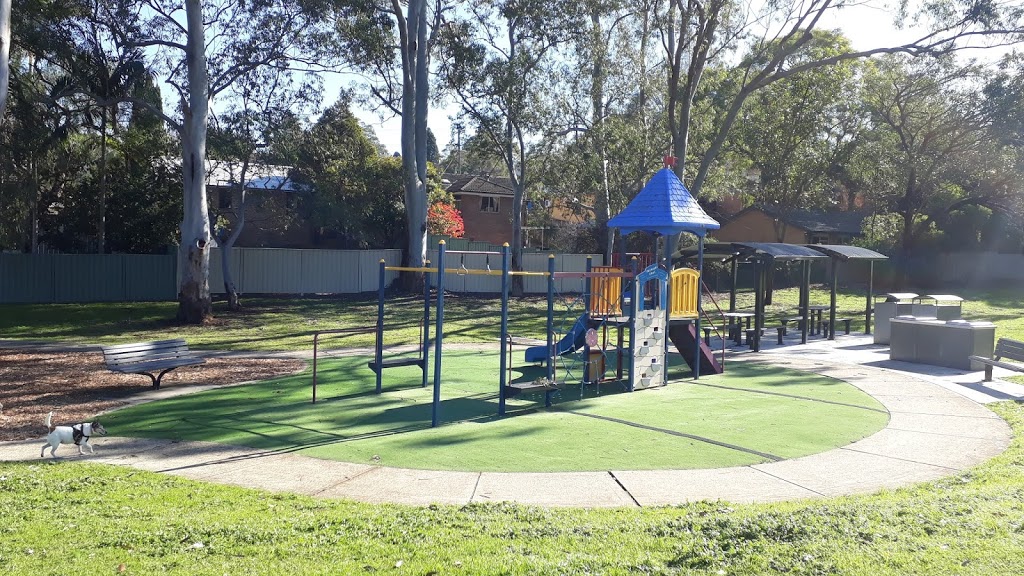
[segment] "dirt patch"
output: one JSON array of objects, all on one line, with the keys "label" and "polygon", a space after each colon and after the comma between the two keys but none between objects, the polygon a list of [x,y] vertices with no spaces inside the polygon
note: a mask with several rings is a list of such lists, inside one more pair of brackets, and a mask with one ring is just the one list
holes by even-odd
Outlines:
[{"label": "dirt patch", "polygon": [[[53,411],[55,425],[86,421],[99,413],[127,404],[127,399],[134,394],[151,389],[151,382],[147,376],[122,374],[107,371],[100,353],[51,353],[0,350],[0,440],[17,440],[40,438],[45,435],[45,419],[48,412]],[[230,359],[210,358],[202,366],[182,367],[164,376],[160,387],[240,383],[290,374],[303,369],[307,363],[300,360],[260,359]]]}]

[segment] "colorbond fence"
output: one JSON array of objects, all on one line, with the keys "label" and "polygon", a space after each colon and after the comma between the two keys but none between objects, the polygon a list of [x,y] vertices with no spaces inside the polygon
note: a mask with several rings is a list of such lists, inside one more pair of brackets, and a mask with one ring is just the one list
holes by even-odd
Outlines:
[{"label": "colorbond fence", "polygon": [[[231,272],[239,291],[244,294],[350,294],[377,290],[379,281],[379,262],[382,258],[390,266],[398,266],[401,261],[401,250],[328,250],[306,249],[233,248],[230,255]],[[211,253],[209,282],[212,293],[225,293],[222,271],[221,251],[215,248]],[[398,274],[392,272],[387,274],[387,281],[391,283]]]},{"label": "colorbond fence", "polygon": [[[0,303],[46,303],[156,301],[175,300],[177,292],[177,255],[60,255],[0,254]],[[379,262],[382,258],[391,267],[401,263],[401,250],[306,250],[251,248],[236,248],[231,251],[230,264],[232,275],[240,292],[244,294],[350,294],[375,291],[378,287]],[[446,288],[452,292],[499,292],[501,278],[481,276],[468,277],[448,274]],[[209,282],[212,294],[224,294],[224,286],[220,249],[211,250]],[[583,271],[586,264],[586,255],[556,255],[556,270]],[[523,254],[526,270],[547,271],[547,254]],[[539,294],[546,292],[546,279],[533,277],[526,279],[526,291]],[[483,255],[465,255],[466,268],[486,268],[488,258]],[[448,258],[448,267],[458,268],[462,260],[455,253]],[[491,255],[490,262],[492,269],[501,270],[500,256]],[[559,280],[559,290],[575,290],[567,284],[573,280]],[[390,271],[385,278],[390,284],[398,275]],[[602,264],[601,256],[595,256],[594,265]],[[429,256],[436,259],[436,250]]]},{"label": "colorbond fence", "polygon": [[[175,300],[177,291],[176,255],[126,255],[0,254],[0,303],[110,302]],[[240,292],[244,294],[349,294],[375,291],[378,285],[379,259],[394,267],[401,263],[401,250],[310,250],[234,248],[231,257],[231,269]],[[1024,254],[954,253],[902,261],[896,260],[876,266],[875,289],[883,292],[888,284],[887,276],[907,270],[914,285],[937,289],[943,287],[1024,287]],[[496,293],[500,290],[500,276],[450,274],[445,279],[445,288],[451,292]],[[447,268],[501,269],[501,255],[448,253]],[[587,255],[558,254],[555,265],[557,271],[585,271]],[[219,248],[211,251],[210,287],[214,294],[224,293]],[[524,270],[547,271],[548,253],[523,253]],[[841,283],[862,281],[867,267],[847,265],[840,271]],[[525,277],[524,288],[528,294],[546,293],[546,279],[542,277]],[[583,287],[580,279],[557,279],[556,288],[559,292],[579,292]],[[709,271],[708,282],[712,289],[728,287],[728,278],[716,283],[714,273]],[[601,255],[591,255],[594,267],[604,264]],[[436,262],[436,250],[430,250],[429,258]],[[391,282],[398,274],[388,273],[387,281]],[[740,286],[746,285],[742,268]]]},{"label": "colorbond fence", "polygon": [[[499,293],[501,289],[501,276],[464,275],[450,273],[445,276],[445,291],[461,293]],[[460,254],[446,249],[446,269],[458,269],[464,266],[467,269],[485,269],[489,266],[492,271],[501,271],[503,257],[499,254]],[[586,270],[586,259],[591,256],[593,266],[603,265],[603,255],[569,254],[555,254],[555,270],[562,272],[582,272]],[[547,272],[548,268],[548,253],[523,253],[523,271]],[[530,294],[547,294],[547,281],[545,277],[529,276],[524,278],[524,292]],[[560,292],[583,292],[583,282],[579,279],[557,279],[555,289]],[[437,250],[428,250],[428,259],[432,262],[436,262]],[[431,275],[431,285],[437,287],[436,275]]]},{"label": "colorbond fence", "polygon": [[0,254],[0,303],[102,302],[172,300],[176,298],[175,255],[137,255],[121,254],[99,255],[31,254]]}]

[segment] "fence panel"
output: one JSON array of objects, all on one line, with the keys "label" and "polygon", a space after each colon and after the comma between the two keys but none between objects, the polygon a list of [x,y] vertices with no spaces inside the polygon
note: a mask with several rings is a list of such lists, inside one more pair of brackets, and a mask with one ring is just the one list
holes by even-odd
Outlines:
[{"label": "fence panel", "polygon": [[[378,291],[379,283],[379,263],[383,258],[386,266],[400,266],[402,255],[402,250],[391,249],[393,250],[367,250],[358,252],[358,269],[360,292]],[[388,286],[399,276],[399,272],[385,272],[385,282]]]},{"label": "fence panel", "polygon": [[176,255],[153,255],[125,254],[121,255],[124,266],[124,275],[125,297],[128,301],[160,301],[175,300],[177,296],[176,275]]},{"label": "fence panel", "polygon": [[122,255],[73,255],[59,254],[53,256],[55,269],[54,296],[56,302],[74,302],[78,301],[97,302],[124,301],[126,296],[124,277],[125,270]]},{"label": "fence panel", "polygon": [[53,286],[53,255],[13,254],[0,254],[0,302],[11,303],[41,303],[54,301]]},{"label": "fence panel", "polygon": [[242,270],[239,288],[243,293],[280,294],[302,294],[302,262],[299,250],[246,248],[238,249]]}]

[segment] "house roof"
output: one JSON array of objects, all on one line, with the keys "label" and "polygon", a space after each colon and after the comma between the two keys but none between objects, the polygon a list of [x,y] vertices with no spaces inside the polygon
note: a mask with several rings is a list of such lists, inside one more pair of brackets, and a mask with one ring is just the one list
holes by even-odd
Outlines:
[{"label": "house roof", "polygon": [[669,168],[663,168],[654,175],[626,208],[609,220],[608,226],[620,229],[622,234],[638,231],[649,231],[667,235],[682,232],[690,232],[703,237],[707,230],[717,229],[721,226],[703,210],[684,185]]},{"label": "house roof", "polygon": [[443,181],[446,190],[452,193],[462,193],[499,196],[513,196],[512,182],[509,178],[483,175],[459,174],[444,174]]},{"label": "house roof", "polygon": [[[289,192],[302,192],[303,188],[289,177],[290,167],[284,166],[254,163],[249,163],[246,169],[247,182],[245,186],[247,190],[269,190]],[[237,185],[242,172],[243,162],[235,160],[207,160],[207,181],[210,186],[223,187],[229,187]]]},{"label": "house roof", "polygon": [[771,217],[780,219],[788,225],[802,229],[808,232],[848,234],[849,235],[861,235],[862,222],[870,213],[866,211],[818,211],[795,209],[781,209],[775,206],[766,206],[750,206],[735,215],[733,219],[748,211],[757,210],[762,212]]}]

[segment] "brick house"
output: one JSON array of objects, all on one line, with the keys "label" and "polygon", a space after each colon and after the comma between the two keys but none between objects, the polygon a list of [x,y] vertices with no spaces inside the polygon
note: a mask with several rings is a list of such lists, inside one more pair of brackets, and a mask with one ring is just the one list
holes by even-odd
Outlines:
[{"label": "brick house", "polygon": [[[513,192],[511,179],[502,177],[463,174],[465,175],[445,175],[443,181],[447,191],[453,194],[456,208],[460,211],[464,224],[464,238],[499,245],[512,240],[512,216]],[[524,213],[524,227],[526,222]]]},{"label": "brick house", "polygon": [[[249,164],[246,175],[246,190],[247,202],[244,227],[235,245],[241,247],[307,248],[317,247],[315,228],[304,215],[300,214],[300,198],[305,193],[288,177],[289,167],[257,164]],[[240,188],[238,184],[243,163],[236,161],[211,161],[207,163],[207,191],[212,224],[216,227],[218,220],[226,223],[230,232],[238,219],[242,201]]]},{"label": "brick house", "polygon": [[782,242],[796,244],[850,244],[853,238],[861,235],[861,228],[864,220],[870,213],[866,211],[837,211],[833,212],[798,210],[780,210],[774,207],[762,206],[752,206],[740,211],[723,223],[720,230],[716,231],[713,235],[716,240],[728,242]]}]

